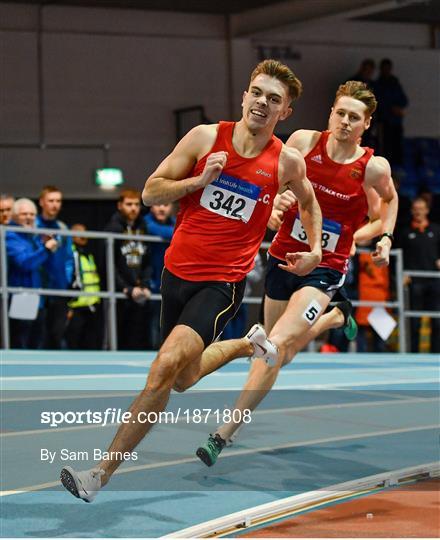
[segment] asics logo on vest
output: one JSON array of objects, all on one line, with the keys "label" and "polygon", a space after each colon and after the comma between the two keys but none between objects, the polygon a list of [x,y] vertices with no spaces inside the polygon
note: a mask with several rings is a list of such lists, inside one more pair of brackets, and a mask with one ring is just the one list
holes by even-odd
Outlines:
[{"label": "asics logo on vest", "polygon": [[261,169],[257,169],[259,170],[256,170],[256,174],[259,174],[269,178],[273,175],[272,174],[265,171]]}]

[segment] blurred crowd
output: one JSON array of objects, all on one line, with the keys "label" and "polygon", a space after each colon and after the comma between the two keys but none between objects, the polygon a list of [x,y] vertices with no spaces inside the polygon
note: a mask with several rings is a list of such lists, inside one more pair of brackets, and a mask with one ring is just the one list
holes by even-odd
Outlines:
[{"label": "blurred crowd", "polygon": [[[74,223],[69,229],[78,232],[78,236],[65,236],[58,232],[69,227],[58,218],[62,205],[62,192],[57,186],[47,186],[42,189],[38,201],[40,213],[32,200],[25,198],[14,199],[12,195],[2,194],[0,198],[1,224],[25,228],[49,228],[48,234],[34,234],[18,231],[6,231],[6,247],[8,262],[8,286],[53,289],[54,296],[40,295],[36,307],[30,298],[24,308],[12,294],[9,300],[9,312],[11,347],[30,349],[102,349],[108,340],[103,302],[97,293],[111,286],[126,297],[117,300],[117,319],[118,349],[123,350],[139,350],[154,349],[159,346],[160,301],[150,301],[151,293],[159,293],[164,254],[173,232],[175,221],[173,205],[154,205],[143,215],[140,192],[134,189],[125,189],[120,192],[116,209],[103,231],[125,235],[150,235],[160,237],[164,242],[147,242],[136,239],[116,239],[114,243],[114,284],[106,284],[106,260],[104,248],[90,249],[88,238],[79,235],[88,229],[84,223]],[[68,298],[56,295],[57,290],[78,290],[78,297]]]},{"label": "blurred crowd", "polygon": [[[47,234],[33,234],[18,230],[6,232],[6,247],[8,259],[8,286],[78,291],[78,296],[71,297],[38,295],[35,302],[29,301],[17,311],[14,296],[23,296],[19,293],[9,296],[9,316],[11,347],[25,349],[81,349],[98,350],[107,348],[108,339],[105,303],[96,293],[107,289],[104,248],[90,249],[88,238],[79,235],[88,229],[84,223],[73,223],[69,229],[78,232],[78,236],[63,236],[58,232],[69,227],[58,218],[62,206],[62,191],[54,185],[42,188],[38,201],[39,213],[34,202],[26,198],[15,199],[6,193],[0,196],[1,224],[25,228],[47,228]],[[136,239],[117,239],[114,243],[114,289],[125,297],[117,300],[117,318],[118,350],[140,350],[157,349],[160,343],[160,301],[151,299],[151,294],[159,293],[164,254],[173,233],[176,220],[174,205],[154,205],[143,214],[140,191],[124,189],[120,192],[115,211],[103,231],[128,235],[149,235],[159,237],[161,242],[149,242]],[[404,269],[409,270],[440,271],[440,226],[430,212],[431,197],[426,192],[410,201],[410,210],[399,216],[395,246],[403,249]],[[350,298],[356,300],[386,301],[395,298],[394,268],[375,268],[368,253],[359,253],[352,258],[346,282]],[[405,282],[409,296],[409,309],[440,312],[440,279],[408,277]],[[369,325],[368,315],[372,308],[358,307],[355,314],[359,327],[357,351],[385,352],[388,346]],[[248,328],[249,306],[245,303],[224,331],[225,338],[241,337]],[[249,276],[247,294],[261,294],[264,271],[264,258],[258,255],[254,269]],[[328,339],[329,350],[344,351],[349,347],[342,333],[334,330]],[[411,318],[411,352],[420,351],[420,318]],[[440,352],[440,319],[431,318],[431,352]]]}]

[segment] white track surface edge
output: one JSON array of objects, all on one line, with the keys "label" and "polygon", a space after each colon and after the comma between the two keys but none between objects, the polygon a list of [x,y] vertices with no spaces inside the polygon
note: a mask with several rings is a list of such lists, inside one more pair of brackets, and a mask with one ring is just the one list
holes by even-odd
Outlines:
[{"label": "white track surface edge", "polygon": [[297,495],[247,509],[171,533],[162,538],[203,538],[231,534],[235,531],[242,531],[258,524],[262,521],[266,521],[280,517],[284,514],[288,514],[309,509],[313,506],[337,501],[379,487],[395,486],[411,480],[421,476],[435,477],[440,476],[440,462],[434,462],[425,464],[386,472],[330,486],[326,488]]}]

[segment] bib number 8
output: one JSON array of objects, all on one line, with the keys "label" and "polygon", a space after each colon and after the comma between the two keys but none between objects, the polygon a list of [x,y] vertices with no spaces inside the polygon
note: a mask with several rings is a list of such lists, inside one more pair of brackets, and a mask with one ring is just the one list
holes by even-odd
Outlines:
[{"label": "bib number 8", "polygon": [[[341,226],[337,223],[324,220],[322,234],[321,239],[321,243],[322,249],[333,252],[335,251],[340,235]],[[300,220],[296,218],[292,229],[291,236],[299,241],[304,243],[309,244],[308,239],[306,232],[303,227]]]},{"label": "bib number 8", "polygon": [[240,198],[235,198],[234,195],[229,195],[225,200],[225,196],[223,192],[216,189],[212,194],[215,198],[209,202],[209,207],[216,211],[222,208],[227,214],[232,216],[230,217],[240,218],[240,212],[244,209],[246,203],[244,199]]},{"label": "bib number 8", "polygon": [[322,232],[322,236],[321,240],[322,248],[325,249],[327,248],[330,237],[330,234],[326,232]]}]

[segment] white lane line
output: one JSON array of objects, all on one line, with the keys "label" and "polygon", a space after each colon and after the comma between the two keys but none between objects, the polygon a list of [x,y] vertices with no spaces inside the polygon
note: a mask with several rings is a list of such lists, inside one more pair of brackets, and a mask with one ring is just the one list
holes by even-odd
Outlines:
[{"label": "white lane line", "polygon": [[[80,391],[80,393],[73,394],[41,395],[22,397],[15,396],[15,397],[0,398],[0,403],[21,402],[69,400],[96,399],[134,397],[138,396],[139,390],[134,390],[126,392],[121,390],[113,392],[106,390],[98,391],[98,393],[86,393],[86,391]],[[394,399],[413,399],[413,395],[396,393],[396,391],[362,390],[354,390],[349,393],[379,397],[381,396]],[[202,389],[195,387],[187,390],[186,394],[201,392],[222,392],[242,390],[242,387],[227,387]],[[299,386],[286,386],[274,385],[274,390],[282,390],[299,389]],[[37,390],[7,390],[7,392],[18,392],[22,393],[35,391],[40,392]],[[333,388],[334,384],[327,387],[334,392],[338,389]],[[421,382],[438,382],[430,379],[425,379]],[[309,389],[309,385],[302,385],[301,388]],[[377,383],[373,384],[383,384],[383,382]],[[346,389],[341,391],[348,392]],[[366,383],[362,382],[362,386]]]},{"label": "white lane line", "polygon": [[[119,374],[89,374],[67,375],[24,376],[10,376],[2,377],[2,381],[6,382],[29,381],[52,380],[72,380],[95,379],[116,379],[123,378],[125,379],[143,377],[143,372],[127,374],[123,373]],[[290,369],[284,372],[297,376],[305,374],[344,374],[348,375],[359,374],[383,374],[398,373],[402,371],[402,368],[376,368],[354,369],[342,369],[337,368],[329,370],[303,369]],[[437,374],[440,370],[436,367],[428,368],[404,368],[403,371],[406,373],[436,372]],[[243,376],[248,375],[248,372],[236,372],[226,373],[215,372],[210,374],[211,377],[226,377]]]},{"label": "white lane line", "polygon": [[153,360],[149,359],[142,360],[128,360],[124,359],[116,360],[90,360],[70,359],[66,360],[57,358],[59,359],[47,360],[11,360],[1,361],[2,366],[55,366],[59,368],[61,366],[97,366],[101,367],[112,366],[129,366],[142,367],[152,363]]},{"label": "white lane line", "polygon": [[[414,398],[397,401],[393,400],[388,400],[365,402],[352,402],[337,404],[315,405],[284,408],[259,409],[252,412],[252,416],[256,415],[260,416],[272,414],[289,414],[299,412],[316,411],[334,409],[344,409],[368,407],[388,406],[398,406],[421,403],[431,403],[440,401],[436,398]],[[75,431],[112,427],[120,425],[116,423],[111,423],[104,425],[97,423],[78,426],[48,428],[18,431],[6,432],[0,433],[0,439],[21,436],[49,434],[56,434]],[[172,424],[183,423],[187,423],[187,417],[181,417],[175,422],[171,422]],[[217,414],[213,413],[206,416],[206,418],[217,418]]]},{"label": "white lane line", "polygon": [[373,390],[369,391],[357,390],[353,390],[352,393],[357,394],[363,395],[380,397],[381,396],[390,398],[398,400],[402,400],[413,399],[413,396],[409,394],[402,394],[392,390],[388,392],[382,391],[375,391]]},{"label": "white lane line", "polygon": [[[386,373],[386,374],[404,371],[405,373],[410,372],[410,373],[431,372],[440,373],[440,367],[416,367],[412,368],[402,367],[398,368],[398,367],[387,368],[383,367],[345,369],[347,368],[331,368],[323,370],[321,369],[295,369],[295,363],[289,365],[289,373],[297,375],[308,374],[324,374],[328,375],[329,373],[334,374],[363,374]],[[217,372],[210,373],[211,376],[225,377],[244,372]]]},{"label": "white lane line", "polygon": [[[126,392],[105,393],[106,391],[104,390],[99,393],[85,393],[82,390],[80,395],[76,394],[48,395],[42,395],[23,397],[12,397],[0,399],[0,403],[19,402],[47,401],[58,400],[66,400],[93,399],[97,398],[102,399],[107,398],[130,397],[134,397],[138,395],[138,392],[134,391]],[[29,392],[33,390],[23,390],[20,392]],[[14,391],[18,393],[18,390]]]},{"label": "white lane line", "polygon": [[[440,424],[430,424],[423,426],[417,426],[410,428],[403,428],[390,430],[386,430],[335,437],[331,437],[301,441],[274,446],[268,446],[251,449],[237,450],[228,451],[222,455],[222,459],[239,456],[267,452],[273,452],[279,450],[291,448],[351,440],[370,438],[371,437],[393,435],[403,433],[409,433],[440,428]],[[170,466],[195,462],[200,463],[198,458],[191,457],[148,464],[127,467],[117,470],[114,474],[128,474],[128,473],[162,468]],[[36,485],[18,488],[14,490],[0,491],[0,497],[8,496],[18,494],[59,486],[60,481],[54,481]]]},{"label": "white lane line", "polygon": [[63,375],[34,376],[24,376],[2,377],[1,381],[4,382],[30,381],[57,380],[73,380],[96,379],[119,379],[124,378],[124,379],[144,377],[146,375],[142,373],[127,374],[123,373],[119,374],[95,374]]},{"label": "white lane line", "polygon": [[[417,379],[399,379],[383,380],[365,381],[353,383],[349,382],[345,383],[319,384],[304,384],[278,385],[276,382],[273,389],[278,390],[340,390],[350,388],[362,387],[371,386],[369,387],[390,385],[391,386],[401,384],[411,385],[418,384],[426,384],[435,383],[438,387],[438,379],[427,378]],[[198,393],[242,391],[243,385],[236,386],[228,384],[228,386],[197,388],[186,390],[186,394]],[[13,388],[5,389],[3,386],[2,391],[11,391],[35,391],[35,389],[21,389]],[[133,392],[139,393],[142,388],[133,388]],[[413,391],[422,391],[427,389],[417,388]],[[66,388],[65,391],[72,391],[72,388]],[[113,391],[117,392],[119,390],[114,387]],[[55,391],[50,388],[45,391]],[[55,389],[60,391],[60,388]]]},{"label": "white lane line", "polygon": [[[438,355],[433,354],[431,355],[418,354],[408,355],[387,353],[389,354],[373,354],[369,355],[345,353],[338,355],[324,356],[319,353],[299,353],[295,358],[294,363],[307,364],[326,364],[329,366],[333,365],[356,364],[360,366],[372,364],[379,366],[383,364],[397,363],[402,366],[409,364],[413,365],[415,361],[439,365]],[[62,365],[83,365],[90,366],[123,365],[137,366],[142,367],[151,364],[157,354],[153,353],[147,353],[142,358],[135,354],[133,359],[127,358],[127,354],[121,352],[121,358],[116,358],[111,353],[105,352],[100,357],[88,359],[78,358],[67,358],[62,360]],[[11,366],[29,365],[42,366],[47,365],[60,367],[60,354],[58,353],[51,358],[31,359],[1,359],[1,364]],[[248,358],[238,358],[231,361],[235,364],[249,364]],[[49,355],[45,352],[45,356]]]}]

